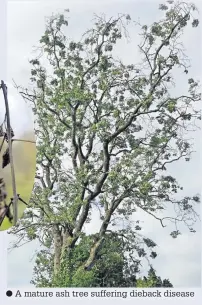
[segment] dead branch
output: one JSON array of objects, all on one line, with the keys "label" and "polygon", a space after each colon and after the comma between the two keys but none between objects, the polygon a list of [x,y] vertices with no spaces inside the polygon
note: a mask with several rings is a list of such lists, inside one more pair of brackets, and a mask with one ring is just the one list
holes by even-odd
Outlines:
[{"label": "dead branch", "polygon": [[7,126],[7,131],[8,141],[9,153],[11,172],[12,185],[13,193],[13,203],[14,221],[14,225],[16,225],[18,218],[18,207],[17,205],[18,199],[16,187],[15,173],[14,166],[12,148],[11,129],[10,118],[9,105],[7,95],[7,88],[3,80],[1,82],[1,89],[2,87],[5,103],[6,112]]}]

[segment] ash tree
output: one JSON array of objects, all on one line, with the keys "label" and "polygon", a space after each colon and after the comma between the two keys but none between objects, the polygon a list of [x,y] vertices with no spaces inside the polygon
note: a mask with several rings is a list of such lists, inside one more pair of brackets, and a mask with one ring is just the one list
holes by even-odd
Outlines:
[{"label": "ash tree", "polygon": [[[193,233],[193,225],[197,218],[195,204],[199,204],[199,197],[194,194],[184,198],[179,192],[183,189],[178,182],[169,172],[169,165],[182,159],[189,162],[192,151],[192,143],[187,139],[190,126],[193,128],[200,117],[197,105],[201,98],[198,82],[188,74],[190,63],[185,53],[182,41],[183,34],[190,25],[194,28],[198,26],[199,21],[194,17],[197,11],[195,5],[170,1],[158,7],[162,10],[162,18],[151,25],[138,25],[141,36],[141,43],[137,46],[141,59],[136,63],[126,64],[115,56],[117,43],[128,35],[127,28],[132,21],[129,14],[107,19],[103,16],[96,16],[94,26],[83,35],[79,41],[70,40],[65,34],[68,30],[68,20],[65,14],[51,16],[47,21],[45,33],[41,38],[39,56],[31,60],[31,84],[28,88],[18,87],[23,97],[32,103],[36,121],[37,157],[37,174],[30,207],[12,232],[18,236],[17,247],[21,241],[27,242],[37,238],[44,249],[38,252],[36,268],[38,285],[63,287],[85,285],[94,286],[99,267],[101,254],[108,241],[115,236],[122,238],[125,244],[124,252],[117,251],[117,260],[122,258],[122,253],[129,263],[124,272],[131,268],[135,274],[135,266],[143,259],[156,258],[155,243],[141,233],[140,221],[136,216],[136,212],[140,210],[147,214],[162,226],[170,225],[172,237],[176,238],[180,233],[179,224],[183,223]],[[181,95],[176,95],[172,89],[179,86],[181,81],[176,75],[182,72],[186,77],[186,91]],[[99,210],[100,219],[95,222],[100,225],[98,230],[89,235],[88,226],[94,219],[94,209]],[[80,261],[75,257],[79,246],[84,253]],[[122,219],[128,225],[119,226]],[[173,207],[175,215],[169,213]],[[113,261],[109,259],[109,268]]]}]

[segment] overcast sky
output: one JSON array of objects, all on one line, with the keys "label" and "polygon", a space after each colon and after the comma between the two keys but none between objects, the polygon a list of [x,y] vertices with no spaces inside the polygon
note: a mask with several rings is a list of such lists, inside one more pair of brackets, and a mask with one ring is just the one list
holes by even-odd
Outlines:
[{"label": "overcast sky", "polygon": [[[44,30],[44,17],[52,14],[52,12],[61,12],[66,8],[70,9],[68,33],[68,36],[72,38],[78,38],[83,32],[91,26],[94,12],[97,14],[104,13],[109,16],[115,16],[119,13],[130,13],[132,19],[135,20],[139,19],[143,24],[157,21],[160,14],[157,1],[137,1],[117,0],[103,1],[104,0],[91,1],[85,0],[85,6],[83,1],[70,0],[68,1],[9,1],[8,8],[8,80],[11,84],[13,79],[19,84],[26,84],[29,77],[30,67],[27,61],[33,57],[32,50],[33,45],[37,45],[40,38]],[[157,251],[159,255],[154,264],[158,274],[164,278],[169,278],[175,287],[199,287],[201,284],[201,255],[200,250],[201,246],[200,223],[196,227],[198,230],[196,234],[190,234],[187,229],[183,229],[183,235],[174,240],[169,236],[170,228],[163,229],[158,222],[144,214],[144,233],[153,239],[158,245]],[[8,257],[8,287],[17,287],[28,286],[32,276],[32,270],[34,263],[33,255],[38,248],[38,244],[34,242],[13,251]],[[193,195],[200,192],[201,185],[200,176],[200,147],[201,143],[198,139],[202,136],[198,131],[194,136],[195,148],[196,152],[193,157],[190,163],[186,163],[180,162],[171,168],[172,173],[176,176],[184,187],[186,194]],[[190,28],[186,33],[184,41],[187,53],[191,59],[192,68],[189,74],[196,78],[200,78],[200,41],[201,37],[200,29],[194,29]],[[130,63],[138,62],[137,44],[138,34],[134,28],[130,28],[131,42],[123,44],[119,46],[118,54],[125,62]],[[17,117],[18,109],[17,105],[21,105],[22,101],[13,90],[9,100],[15,100],[16,104],[15,110],[13,110]],[[29,126],[29,120],[20,121],[20,123],[23,129]],[[21,128],[17,119],[14,119],[16,128]],[[23,118],[27,110],[26,106],[21,115]],[[184,90],[180,83],[178,83],[178,90]],[[95,221],[91,225],[91,229],[95,230]],[[9,236],[9,241],[14,238]],[[198,7],[202,6],[198,2]]]}]

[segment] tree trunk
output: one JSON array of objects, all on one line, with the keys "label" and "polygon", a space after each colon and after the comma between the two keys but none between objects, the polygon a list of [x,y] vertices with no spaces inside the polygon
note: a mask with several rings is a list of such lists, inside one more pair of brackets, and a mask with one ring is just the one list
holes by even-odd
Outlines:
[{"label": "tree trunk", "polygon": [[60,261],[61,263],[60,257],[61,259],[62,243],[62,234],[61,230],[60,230],[58,225],[55,225],[53,229],[54,246],[54,274],[55,276],[58,272],[60,267]]}]

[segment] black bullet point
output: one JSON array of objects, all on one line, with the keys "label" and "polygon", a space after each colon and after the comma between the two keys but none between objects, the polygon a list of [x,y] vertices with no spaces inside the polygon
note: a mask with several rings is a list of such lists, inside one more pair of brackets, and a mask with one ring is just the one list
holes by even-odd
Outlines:
[{"label": "black bullet point", "polygon": [[13,293],[12,292],[11,290],[8,290],[6,293],[7,296],[10,297],[11,297]]}]

